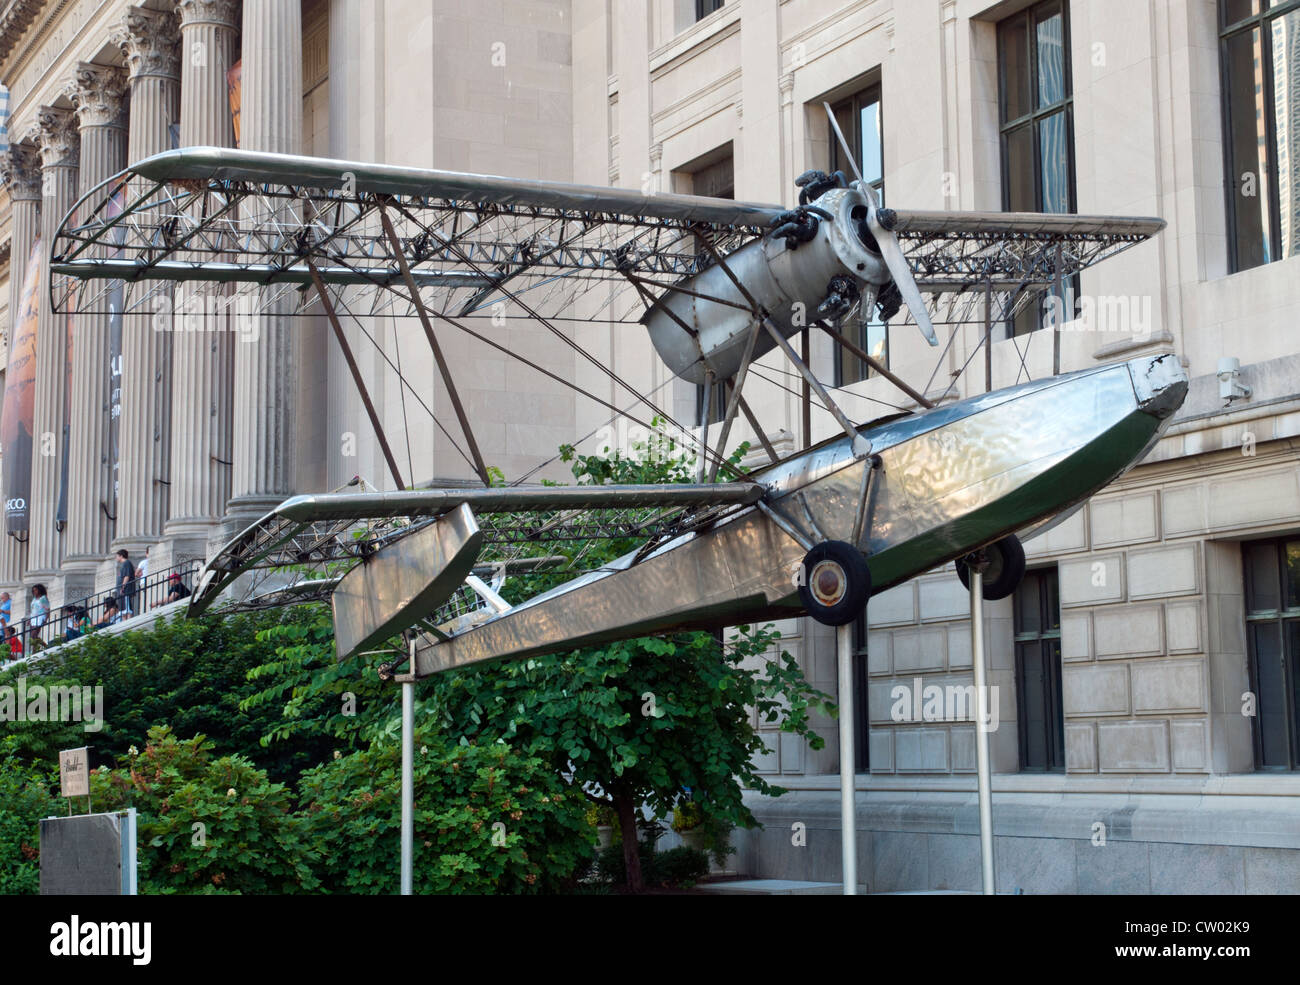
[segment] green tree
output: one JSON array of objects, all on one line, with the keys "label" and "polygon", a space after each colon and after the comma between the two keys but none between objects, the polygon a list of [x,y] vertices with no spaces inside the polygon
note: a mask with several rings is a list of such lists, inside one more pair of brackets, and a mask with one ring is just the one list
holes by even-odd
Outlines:
[{"label": "green tree", "polygon": [[63,813],[59,799],[51,792],[57,780],[55,773],[47,768],[29,762],[20,752],[21,743],[16,736],[0,737],[0,895],[37,894],[39,887],[39,823],[42,818]]}]

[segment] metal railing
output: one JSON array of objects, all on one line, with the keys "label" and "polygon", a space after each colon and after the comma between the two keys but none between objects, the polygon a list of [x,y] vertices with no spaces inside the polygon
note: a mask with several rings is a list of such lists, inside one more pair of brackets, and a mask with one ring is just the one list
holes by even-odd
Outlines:
[{"label": "metal railing", "polygon": [[0,663],[29,657],[43,649],[82,635],[81,631],[73,630],[74,636],[69,633],[69,618],[74,616],[78,624],[83,613],[88,617],[92,633],[105,618],[108,600],[116,600],[123,620],[143,615],[166,602],[171,590],[171,574],[178,574],[185,589],[192,591],[204,563],[201,558],[181,563],[136,579],[136,590],[131,599],[130,617],[123,611],[124,597],[118,587],[86,596],[52,609],[42,625],[34,625],[32,615],[11,624],[22,647],[21,656],[15,654],[7,636],[0,643]]}]

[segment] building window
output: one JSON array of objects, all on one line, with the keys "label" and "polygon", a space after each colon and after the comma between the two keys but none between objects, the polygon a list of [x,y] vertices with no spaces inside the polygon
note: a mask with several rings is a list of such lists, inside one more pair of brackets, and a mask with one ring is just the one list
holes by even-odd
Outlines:
[{"label": "building window", "polygon": [[1251,693],[1255,695],[1254,738],[1256,765],[1261,770],[1300,770],[1300,650],[1300,537],[1282,540],[1246,543],[1244,553],[1247,634]]},{"label": "building window", "polygon": [[[735,198],[734,156],[732,143],[728,143],[687,164],[673,172],[673,187],[675,192],[730,200]],[[709,424],[721,422],[725,417],[728,398],[724,381],[718,379],[712,389]],[[694,424],[700,424],[705,389],[702,384],[696,386]],[[704,249],[701,243],[698,248]]]},{"label": "building window", "polygon": [[700,20],[722,8],[724,4],[724,0],[694,0],[695,4],[695,17],[696,21]]},{"label": "building window", "polygon": [[854,710],[855,773],[870,773],[869,744],[870,740],[869,685],[867,606],[854,622],[854,641],[855,647],[852,665],[852,678]]},{"label": "building window", "polygon": [[1065,766],[1061,677],[1060,621],[1057,572],[1055,568],[1027,572],[1014,597],[1014,634],[1018,723],[1021,770],[1038,772],[1063,771]]},{"label": "building window", "polygon": [[[883,129],[880,85],[873,85],[833,105],[832,110],[864,179],[876,192],[883,206],[885,193],[883,177]],[[888,325],[878,319],[873,305],[870,320],[864,323],[855,312],[843,320],[839,330],[888,369],[889,362]],[[836,386],[845,386],[866,379],[873,374],[865,363],[836,344],[834,374]],[[835,134],[829,134],[831,171],[840,170],[852,181],[854,168],[845,158]]]},{"label": "building window", "polygon": [[1228,238],[1231,270],[1240,271],[1298,254],[1300,247],[1300,0],[1220,0],[1219,5]]},{"label": "building window", "polygon": [[[1070,59],[1070,38],[1067,8],[1063,0],[1045,0],[1000,22],[997,27],[1001,149],[1003,182],[1003,208],[1008,211],[1067,213],[1076,210]],[[1012,335],[1021,335],[1048,324],[1050,292],[1037,291],[1013,318],[1008,328]],[[1077,281],[1065,284],[1069,296],[1078,297]]]}]

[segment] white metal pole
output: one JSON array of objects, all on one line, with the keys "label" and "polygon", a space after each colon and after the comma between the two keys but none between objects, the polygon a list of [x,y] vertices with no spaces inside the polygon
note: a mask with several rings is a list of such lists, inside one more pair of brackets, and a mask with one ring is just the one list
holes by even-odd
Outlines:
[{"label": "white metal pole", "polygon": [[857,895],[856,850],[855,755],[852,672],[853,644],[853,624],[837,626],[837,643],[840,771],[842,866],[843,894]]},{"label": "white metal pole", "polygon": [[985,662],[983,619],[982,573],[973,565],[969,567],[970,583],[971,640],[976,698],[976,753],[982,887],[984,895],[995,895],[994,845],[993,838],[991,795],[991,778],[988,729],[990,719],[988,703],[989,699]]},{"label": "white metal pole", "polygon": [[414,681],[409,680],[401,682],[402,706],[401,775],[400,890],[401,895],[412,895],[413,889],[413,761],[414,739]]}]

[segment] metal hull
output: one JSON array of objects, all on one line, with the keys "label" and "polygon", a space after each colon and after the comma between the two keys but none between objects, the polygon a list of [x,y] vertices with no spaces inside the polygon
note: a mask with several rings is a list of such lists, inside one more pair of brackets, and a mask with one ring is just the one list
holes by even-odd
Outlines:
[{"label": "metal hull", "polygon": [[[862,544],[877,592],[1076,506],[1139,461],[1162,432],[1186,394],[1186,377],[1174,356],[1144,358],[1007,389],[863,429],[884,464],[876,478],[873,508]],[[667,630],[712,629],[743,622],[790,617],[802,611],[792,576],[805,551],[801,543],[754,507],[712,529],[670,541],[634,566],[631,556],[533,599],[448,641],[423,640],[417,648],[415,674],[421,676],[487,661],[536,655]],[[760,473],[775,509],[808,540],[850,540],[863,487],[864,462],[853,458],[846,435]]]}]

